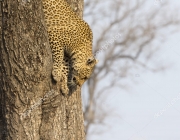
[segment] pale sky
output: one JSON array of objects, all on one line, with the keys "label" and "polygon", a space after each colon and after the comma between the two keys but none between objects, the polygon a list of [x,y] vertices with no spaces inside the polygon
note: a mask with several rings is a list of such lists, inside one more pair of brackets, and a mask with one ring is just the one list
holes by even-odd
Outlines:
[{"label": "pale sky", "polygon": [[[176,33],[168,36],[168,38],[163,45],[163,49],[157,52],[157,61],[161,61],[159,62],[162,63],[170,64],[170,67],[164,71],[155,73],[148,71],[142,72],[134,71],[134,77],[138,84],[131,86],[131,89],[127,91],[114,89],[111,97],[107,100],[107,104],[112,107],[115,111],[116,116],[112,116],[105,121],[109,124],[108,129],[101,134],[91,137],[91,140],[180,140],[180,42],[180,32]],[[174,0],[170,3],[179,4],[180,6],[180,1]],[[139,75],[137,78],[137,74]],[[158,114],[159,116],[155,115]]]}]

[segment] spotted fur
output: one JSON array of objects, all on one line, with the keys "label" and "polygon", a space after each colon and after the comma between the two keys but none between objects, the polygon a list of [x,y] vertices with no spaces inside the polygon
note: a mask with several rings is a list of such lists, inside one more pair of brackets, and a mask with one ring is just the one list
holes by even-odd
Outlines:
[{"label": "spotted fur", "polygon": [[[68,4],[65,0],[42,0],[45,19],[46,22],[50,45],[52,50],[53,58],[53,68],[52,75],[55,81],[61,82],[61,89],[63,93],[68,94],[69,90],[68,85],[68,81],[72,85],[77,85],[81,86],[90,76],[92,72],[97,61],[93,56],[92,51],[92,32],[88,24],[74,13]],[[69,66],[68,63],[63,61],[65,55],[67,55],[69,59],[71,65],[72,71],[72,76],[68,79]]]}]

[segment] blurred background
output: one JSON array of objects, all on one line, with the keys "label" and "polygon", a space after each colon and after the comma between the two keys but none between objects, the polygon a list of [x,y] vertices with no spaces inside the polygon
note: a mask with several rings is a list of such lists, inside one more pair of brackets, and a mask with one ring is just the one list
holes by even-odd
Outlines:
[{"label": "blurred background", "polygon": [[84,18],[90,25],[93,31],[94,37],[93,47],[95,56],[99,61],[91,78],[87,81],[82,90],[83,98],[85,125],[87,136],[87,140],[180,140],[180,44],[180,1],[176,0],[168,1],[164,0],[85,0]]}]

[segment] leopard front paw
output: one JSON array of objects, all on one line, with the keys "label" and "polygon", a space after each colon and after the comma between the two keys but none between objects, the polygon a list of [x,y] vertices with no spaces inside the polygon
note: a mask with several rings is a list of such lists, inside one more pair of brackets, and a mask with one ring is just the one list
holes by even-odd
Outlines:
[{"label": "leopard front paw", "polygon": [[59,71],[57,70],[59,69],[53,69],[52,74],[53,78],[56,82],[60,82],[61,80],[61,75]]}]

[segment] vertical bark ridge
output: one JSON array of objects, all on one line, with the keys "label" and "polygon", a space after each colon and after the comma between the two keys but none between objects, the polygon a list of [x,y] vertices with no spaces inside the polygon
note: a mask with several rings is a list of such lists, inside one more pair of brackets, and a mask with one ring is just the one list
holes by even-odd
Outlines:
[{"label": "vertical bark ridge", "polygon": [[[46,25],[44,24],[44,20],[41,1],[31,0],[4,0],[1,2],[0,21],[0,26],[2,30],[0,30],[1,35],[0,40],[1,45],[0,52],[0,109],[0,139],[15,140],[41,140],[39,139],[48,140],[84,140],[85,138],[81,96],[81,91],[78,89],[68,97],[64,97],[57,89],[58,89],[57,85],[52,80],[51,74],[52,66],[52,55],[48,40],[48,36],[46,30]],[[83,0],[71,0],[67,1],[72,5],[73,10],[82,18]]]},{"label": "vertical bark ridge", "polygon": [[[21,0],[23,1],[15,0],[4,0],[2,3],[2,14],[3,18],[2,25],[2,39],[0,55],[1,63],[0,61],[1,66],[0,71],[1,69],[1,86],[0,88],[2,92],[1,95],[1,103],[3,110],[1,118],[5,119],[4,129],[6,133],[6,138],[4,135],[2,139],[11,139],[15,140],[24,139],[39,139],[39,129],[41,121],[41,114],[42,114],[40,105],[32,109],[32,106],[50,89],[47,85],[47,82],[50,81],[50,69],[48,66],[51,62],[51,51],[48,47],[48,41],[46,30],[43,23],[41,19],[43,14],[41,8],[41,2]],[[26,113],[27,109],[30,112]]]}]

